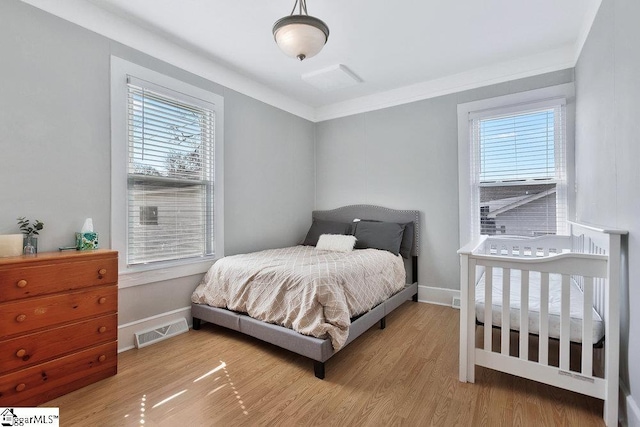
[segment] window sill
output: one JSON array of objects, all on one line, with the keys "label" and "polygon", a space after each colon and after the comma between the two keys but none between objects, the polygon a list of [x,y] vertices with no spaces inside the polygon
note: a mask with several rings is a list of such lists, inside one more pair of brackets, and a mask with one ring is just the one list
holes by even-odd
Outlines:
[{"label": "window sill", "polygon": [[119,288],[121,289],[184,277],[206,273],[216,259],[215,257],[207,257],[195,260],[148,265],[142,265],[122,268],[119,277]]}]

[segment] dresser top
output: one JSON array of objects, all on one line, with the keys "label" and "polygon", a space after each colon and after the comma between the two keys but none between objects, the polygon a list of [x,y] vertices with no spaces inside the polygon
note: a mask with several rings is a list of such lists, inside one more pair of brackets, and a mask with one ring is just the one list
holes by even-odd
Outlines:
[{"label": "dresser top", "polygon": [[0,267],[8,265],[13,265],[17,263],[32,263],[36,264],[45,263],[54,263],[97,258],[114,257],[118,257],[118,252],[110,249],[97,249],[93,250],[76,251],[78,250],[42,252],[31,255],[24,255],[9,257],[0,257]]}]

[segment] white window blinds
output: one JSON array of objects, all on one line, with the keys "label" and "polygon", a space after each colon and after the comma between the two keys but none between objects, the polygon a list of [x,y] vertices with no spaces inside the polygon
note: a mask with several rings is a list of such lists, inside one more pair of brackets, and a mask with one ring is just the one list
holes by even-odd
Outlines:
[{"label": "white window blinds", "polygon": [[212,254],[214,246],[213,205],[214,179],[214,139],[215,114],[213,108],[207,108],[207,102],[163,88],[129,76],[127,109],[128,131],[128,192],[127,263],[131,265],[206,256]]},{"label": "white window blinds", "polygon": [[470,114],[471,144],[472,230],[477,234],[498,234],[528,236],[565,233],[567,216],[565,138],[564,100],[552,100],[526,106]]}]

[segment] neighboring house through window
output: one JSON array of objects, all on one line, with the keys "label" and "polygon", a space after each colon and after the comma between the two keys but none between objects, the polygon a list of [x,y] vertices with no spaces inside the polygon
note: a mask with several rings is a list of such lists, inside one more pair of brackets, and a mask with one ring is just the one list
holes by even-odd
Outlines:
[{"label": "neighboring house through window", "polygon": [[565,234],[567,230],[568,204],[567,189],[567,163],[566,98],[571,95],[571,84],[460,105],[458,109],[459,131],[459,156],[460,216],[461,244],[483,234],[487,235],[536,236],[550,234]]},{"label": "neighboring house through window", "polygon": [[[121,269],[124,273],[152,269],[164,269],[201,261],[209,263],[213,257],[222,255],[222,181],[221,177],[222,115],[223,100],[220,96],[112,56],[112,215],[113,221],[112,246],[120,251]],[[176,273],[176,277],[194,272],[192,268]]]}]

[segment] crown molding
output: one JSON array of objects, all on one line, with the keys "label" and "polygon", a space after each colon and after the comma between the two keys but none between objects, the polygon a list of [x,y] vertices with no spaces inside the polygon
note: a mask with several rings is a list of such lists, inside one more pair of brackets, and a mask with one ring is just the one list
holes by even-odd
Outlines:
[{"label": "crown molding", "polygon": [[381,109],[477,88],[485,86],[570,68],[575,67],[574,45],[568,44],[561,48],[543,53],[472,70],[375,94],[320,107],[316,109],[315,121],[318,122]]},{"label": "crown molding", "polygon": [[293,99],[222,66],[210,59],[203,57],[149,31],[141,28],[84,0],[20,0],[26,3],[87,29],[223,86],[312,122],[319,122],[390,107],[513,80],[574,67],[599,9],[601,0],[593,0],[593,5],[586,15],[579,37],[575,44],[566,45],[557,49],[452,75],[316,108]]},{"label": "crown molding", "polygon": [[315,112],[314,108],[291,98],[226,68],[209,59],[188,50],[156,34],[136,26],[132,23],[83,0],[20,0],[30,5],[101,35],[216,83],[310,121],[314,121]]}]

